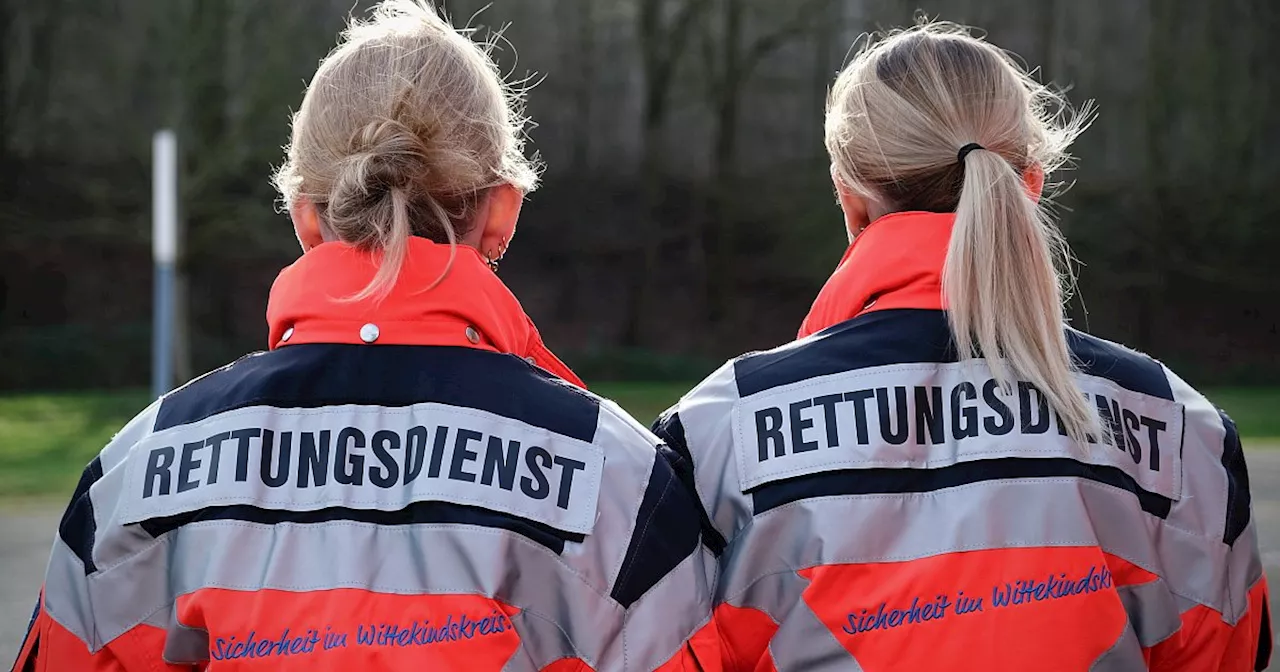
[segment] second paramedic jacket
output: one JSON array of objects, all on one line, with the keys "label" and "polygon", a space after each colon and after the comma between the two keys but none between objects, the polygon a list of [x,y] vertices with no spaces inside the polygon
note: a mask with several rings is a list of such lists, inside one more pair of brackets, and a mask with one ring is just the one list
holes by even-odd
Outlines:
[{"label": "second paramedic jacket", "polygon": [[166,396],[129,423],[87,468],[59,528],[39,608],[16,670],[43,672],[191,670],[441,670],[541,671],[678,670],[695,664],[687,638],[709,621],[711,561],[703,562],[696,504],[678,484],[653,435],[614,405],[578,388],[574,375],[547,351],[520,305],[473,249],[460,247],[444,281],[427,291],[451,260],[449,248],[415,237],[396,288],[385,301],[341,302],[368,284],[376,269],[367,256],[335,242],[316,247],[283,272],[273,288],[268,313],[272,351],[243,358]]},{"label": "second paramedic jacket", "polygon": [[706,538],[721,558],[715,624],[725,644],[726,669],[787,672],[955,670],[997,672],[1245,671],[1264,668],[1271,648],[1266,589],[1252,518],[1244,455],[1233,422],[1160,363],[1128,349],[1072,330],[1067,337],[1081,368],[1078,383],[1099,409],[1106,440],[1085,446],[1068,441],[1039,391],[1026,382],[1004,391],[983,361],[958,362],[941,302],[941,272],[955,215],[902,212],[876,221],[859,236],[819,297],[797,343],[734,360],[687,395],[655,425],[661,438],[693,464],[681,474],[705,506]]}]

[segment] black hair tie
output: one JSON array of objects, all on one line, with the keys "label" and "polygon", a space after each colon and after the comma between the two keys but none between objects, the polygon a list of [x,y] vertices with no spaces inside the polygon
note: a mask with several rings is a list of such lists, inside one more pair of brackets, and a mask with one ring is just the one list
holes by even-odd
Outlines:
[{"label": "black hair tie", "polygon": [[983,150],[986,148],[977,143],[968,143],[960,148],[957,154],[957,159],[958,163],[963,164],[968,154],[975,150]]}]

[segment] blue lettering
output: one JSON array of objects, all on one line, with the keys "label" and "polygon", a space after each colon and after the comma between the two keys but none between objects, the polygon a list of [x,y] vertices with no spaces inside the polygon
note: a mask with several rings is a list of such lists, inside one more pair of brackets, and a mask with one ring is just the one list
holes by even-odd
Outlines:
[{"label": "blue lettering", "polygon": [[176,490],[179,494],[199,487],[199,478],[191,479],[192,472],[201,466],[202,460],[197,457],[195,453],[205,447],[205,441],[197,441],[184,444],[181,452]]},{"label": "blue lettering", "polygon": [[170,469],[175,459],[175,450],[172,446],[154,449],[150,452],[146,469],[142,498],[148,498],[156,494],[158,489],[158,495],[170,495]]},{"label": "blue lettering", "polygon": [[399,464],[389,451],[400,450],[400,439],[397,433],[385,430],[379,430],[372,436],[372,447],[375,455],[381,463],[381,467],[370,468],[368,480],[376,486],[383,488],[390,488],[399,481]]},{"label": "blue lettering", "polygon": [[866,402],[876,395],[873,388],[844,393],[844,401],[853,403],[855,418],[855,427],[858,445],[869,445],[869,439]]},{"label": "blue lettering", "polygon": [[[900,626],[921,623],[945,618],[950,607],[956,616],[985,611],[984,599],[965,596],[965,591],[957,591],[954,606],[948,594],[939,594],[923,605],[920,596],[912,597],[910,604],[900,608],[890,609],[886,602],[881,602],[873,614],[866,607],[859,612],[848,612],[840,629],[848,635],[896,628]],[[1112,588],[1113,578],[1109,568],[1104,565],[1091,567],[1080,579],[1070,579],[1066,573],[1048,574],[1044,580],[1022,579],[991,587],[991,603],[994,608],[1001,608],[1094,593]]]},{"label": "blue lettering", "polygon": [[424,466],[428,433],[424,426],[414,426],[406,434],[404,473],[404,485],[410,483],[416,479]]},{"label": "blue lettering", "polygon": [[476,461],[479,453],[468,448],[468,442],[477,441],[484,437],[481,433],[467,429],[459,429],[456,436],[448,479],[452,480],[470,482],[476,482],[476,475],[463,469],[464,463]]},{"label": "blue lettering", "polygon": [[993,587],[992,601],[994,606],[998,607],[1007,606],[1010,604],[1010,596],[1012,589],[1006,582],[1004,590],[1001,590],[999,586]]},{"label": "blue lettering", "polygon": [[803,437],[804,431],[814,426],[814,419],[801,416],[800,410],[812,407],[813,401],[808,399],[796,402],[792,402],[789,406],[790,432],[793,453],[808,452],[819,449],[818,441],[805,441]]},{"label": "blue lettering", "polygon": [[353,427],[347,427],[339,432],[336,442],[336,452],[334,466],[334,482],[345,485],[362,485],[364,478],[364,455],[355,451],[364,449],[366,445],[366,438],[363,432]]},{"label": "blue lettering", "polygon": [[248,428],[234,431],[230,433],[230,438],[237,440],[237,456],[235,474],[235,478],[236,482],[246,482],[248,471],[248,457],[250,446],[250,439],[261,437],[263,430],[258,428]]},{"label": "blue lettering", "polygon": [[525,462],[530,475],[521,477],[520,482],[521,491],[530,498],[539,500],[546,499],[550,493],[550,486],[544,470],[552,467],[552,455],[543,448],[538,446],[530,446],[525,455]]},{"label": "blue lettering", "polygon": [[[447,615],[443,624],[433,626],[430,621],[415,620],[409,623],[365,623],[357,625],[354,632],[356,646],[398,647],[423,646],[490,636],[504,632],[511,626],[504,613],[496,611],[478,619],[464,613]],[[277,636],[269,638],[259,638],[256,631],[249,632],[246,640],[240,641],[234,635],[229,639],[222,637],[215,639],[210,650],[210,660],[231,660],[239,658],[264,658],[310,653],[319,645],[325,650],[347,647],[348,632],[334,632],[332,627],[326,627],[323,632],[309,628],[304,636],[291,636],[291,630],[287,628]]]},{"label": "blue lettering", "polygon": [[574,472],[577,470],[585,470],[586,464],[580,461],[567,458],[561,456],[557,456],[553,459],[553,463],[561,467],[561,477],[557,500],[557,506],[562,509],[567,510],[570,500],[571,488]]},{"label": "blue lettering", "polygon": [[755,412],[758,452],[758,461],[763,462],[769,458],[769,445],[772,444],[774,457],[783,457],[786,451],[784,438],[781,430],[783,423],[783,415],[780,408],[770,407]]},{"label": "blue lettering", "polygon": [[272,463],[276,461],[274,457],[275,431],[263,429],[262,434],[262,450],[260,464],[260,475],[262,482],[269,487],[276,488],[282,487],[288,480],[293,433],[289,431],[282,432],[280,436],[280,453],[275,474],[272,473]]}]

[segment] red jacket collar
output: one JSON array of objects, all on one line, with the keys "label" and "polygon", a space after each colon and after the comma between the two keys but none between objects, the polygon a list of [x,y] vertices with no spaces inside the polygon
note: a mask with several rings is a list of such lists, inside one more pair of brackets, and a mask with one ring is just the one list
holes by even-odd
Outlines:
[{"label": "red jacket collar", "polygon": [[941,277],[955,217],[952,213],[901,212],[884,216],[871,223],[850,245],[840,263],[819,294],[801,327],[798,337],[802,338],[872,310],[912,308],[937,310],[943,307]]},{"label": "red jacket collar", "polygon": [[[372,256],[341,243],[326,243],[314,248],[281,272],[272,288],[267,311],[270,348],[307,343],[332,343],[457,346],[483,349],[517,355],[581,387],[579,378],[547,349],[533,323],[509,289],[489,270],[477,250],[459,244],[450,265],[450,248],[419,237],[411,238],[403,269],[391,293],[383,300],[342,301],[362,290],[374,277],[377,267]],[[447,267],[448,273],[431,288]]]}]

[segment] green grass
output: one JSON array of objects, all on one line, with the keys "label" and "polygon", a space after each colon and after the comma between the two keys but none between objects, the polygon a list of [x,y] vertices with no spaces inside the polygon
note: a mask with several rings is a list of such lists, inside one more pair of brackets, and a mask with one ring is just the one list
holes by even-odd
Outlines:
[{"label": "green grass", "polygon": [[[144,391],[123,391],[0,396],[0,498],[9,499],[44,496],[65,497],[74,487],[84,466],[131,417],[146,406],[149,397]],[[1209,390],[1208,396],[1231,414],[1249,446],[1280,446],[1280,388],[1232,389]],[[641,423],[648,424],[663,410],[675,402],[691,385],[681,383],[604,383],[593,386],[594,391],[615,400],[634,415]]]},{"label": "green grass", "polygon": [[148,404],[148,395],[135,391],[114,391],[58,394],[42,394],[0,397],[0,497],[6,497],[69,493],[74,487],[83,468],[92,458],[129,419]]},{"label": "green grass", "polygon": [[1241,435],[1246,438],[1269,439],[1273,443],[1280,442],[1280,388],[1222,388],[1209,390],[1206,394],[1212,402],[1225,410],[1236,423]]},{"label": "green grass", "polygon": [[615,401],[646,427],[662,412],[677,402],[681,396],[692,387],[694,383],[667,383],[663,382],[615,383],[591,385],[592,391],[600,395]]}]

